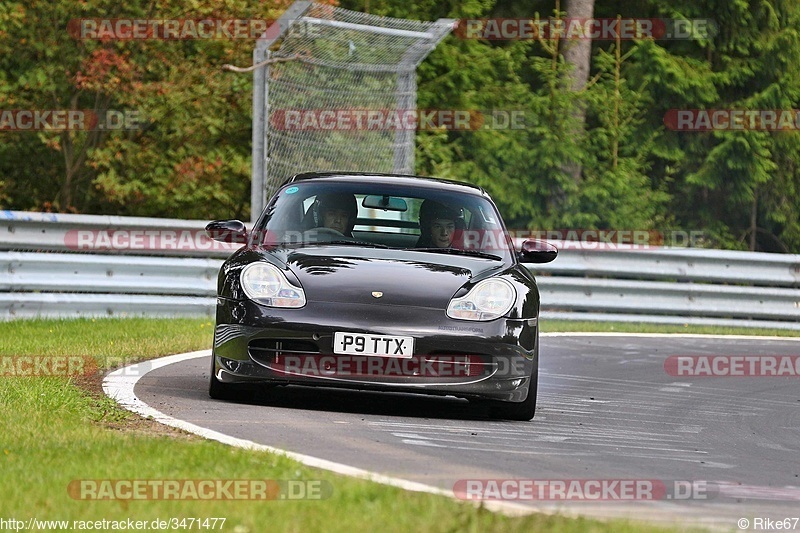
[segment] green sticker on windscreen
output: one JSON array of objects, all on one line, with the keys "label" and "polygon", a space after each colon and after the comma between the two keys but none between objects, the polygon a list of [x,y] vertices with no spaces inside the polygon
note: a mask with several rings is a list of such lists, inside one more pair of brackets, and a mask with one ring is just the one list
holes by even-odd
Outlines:
[{"label": "green sticker on windscreen", "polygon": [[294,186],[289,188],[284,192],[287,194],[292,194],[296,193],[299,189],[298,187]]}]

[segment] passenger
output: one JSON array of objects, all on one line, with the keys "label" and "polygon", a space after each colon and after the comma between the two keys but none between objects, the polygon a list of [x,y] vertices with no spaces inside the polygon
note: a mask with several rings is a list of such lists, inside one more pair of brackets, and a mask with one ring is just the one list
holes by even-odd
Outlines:
[{"label": "passenger", "polygon": [[420,228],[420,237],[416,246],[420,248],[440,248],[457,247],[458,236],[464,225],[463,216],[460,209],[454,209],[433,200],[425,200],[420,208],[419,220]]}]

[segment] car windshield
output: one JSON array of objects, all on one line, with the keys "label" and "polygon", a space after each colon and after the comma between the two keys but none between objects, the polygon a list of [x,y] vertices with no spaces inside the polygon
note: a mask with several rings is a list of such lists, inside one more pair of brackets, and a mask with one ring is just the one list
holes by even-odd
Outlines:
[{"label": "car windshield", "polygon": [[310,180],[291,183],[283,187],[273,199],[253,234],[253,244],[259,246],[309,247],[322,244],[397,249],[419,252],[467,255],[488,259],[509,260],[512,246],[503,225],[502,220],[493,203],[479,193],[462,192],[451,187],[434,188],[429,185],[419,186],[373,181],[345,182],[322,180]]}]

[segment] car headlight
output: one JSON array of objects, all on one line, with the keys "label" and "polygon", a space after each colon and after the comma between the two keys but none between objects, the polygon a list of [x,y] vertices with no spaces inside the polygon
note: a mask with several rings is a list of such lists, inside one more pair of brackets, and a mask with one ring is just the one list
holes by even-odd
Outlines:
[{"label": "car headlight", "polygon": [[263,305],[274,307],[299,308],[307,304],[303,288],[292,285],[281,271],[271,263],[257,262],[246,266],[241,272],[240,277],[241,285],[247,297]]},{"label": "car headlight", "polygon": [[451,299],[447,309],[447,316],[454,319],[482,321],[492,320],[502,316],[508,312],[514,304],[516,299],[516,292],[513,286],[507,281],[500,279],[488,279],[480,282],[464,296]]}]

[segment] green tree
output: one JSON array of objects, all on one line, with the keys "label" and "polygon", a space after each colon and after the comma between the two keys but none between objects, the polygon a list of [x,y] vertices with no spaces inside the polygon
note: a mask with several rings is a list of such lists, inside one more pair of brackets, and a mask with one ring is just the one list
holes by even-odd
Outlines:
[{"label": "green tree", "polygon": [[[525,129],[417,132],[417,172],[480,184],[494,196],[510,226],[535,228],[594,227],[650,229],[666,223],[706,232],[710,246],[799,252],[800,240],[800,138],[796,131],[739,131],[679,132],[665,128],[664,115],[677,109],[800,109],[800,5],[793,0],[678,0],[636,0],[624,6],[605,0],[594,0],[595,17],[715,19],[717,33],[684,40],[592,41],[589,81],[566,91],[563,83],[576,74],[563,41],[493,41],[447,37],[418,70],[418,108],[459,109],[524,113]],[[145,41],[77,40],[66,31],[69,20],[81,18],[274,18],[291,2],[266,4],[232,0],[134,1],[121,5],[110,0],[10,0],[0,4],[0,109],[119,109],[139,112],[143,127],[128,131],[0,132],[0,207],[186,218],[249,217],[252,84],[251,76],[221,72],[222,63],[250,65],[253,40]],[[548,16],[561,8],[563,0],[535,0],[528,5],[509,0],[421,0],[341,0],[342,7],[389,16],[418,19]],[[586,119],[582,128],[580,114],[585,105]]]},{"label": "green tree", "polygon": [[79,40],[66,31],[69,20],[84,18],[120,18],[193,19],[274,18],[284,6],[274,5],[268,8],[240,0],[171,2],[129,2],[122,4],[105,0],[81,2],[58,0],[52,1],[5,2],[0,8],[0,109],[115,109],[136,112],[141,118],[141,128],[128,131],[72,131],[4,134],[0,139],[0,171],[4,177],[9,204],[13,208],[195,218],[248,215],[251,102],[251,78],[220,71],[222,63],[250,64],[253,40]]},{"label": "green tree", "polygon": [[[647,44],[640,47],[635,59],[637,78],[647,82],[654,101],[650,119],[652,125],[670,109],[792,109],[797,107],[800,85],[796,68],[800,52],[800,5],[793,1],[733,2],[713,1],[657,3],[664,17],[712,17],[719,28],[718,34],[706,39]],[[797,213],[797,162],[800,157],[796,134],[761,131],[715,131],[707,133],[667,132],[658,139],[653,169],[667,180],[674,198],[670,208],[684,225],[706,230],[715,246],[760,248],[781,249],[799,250]]]}]

